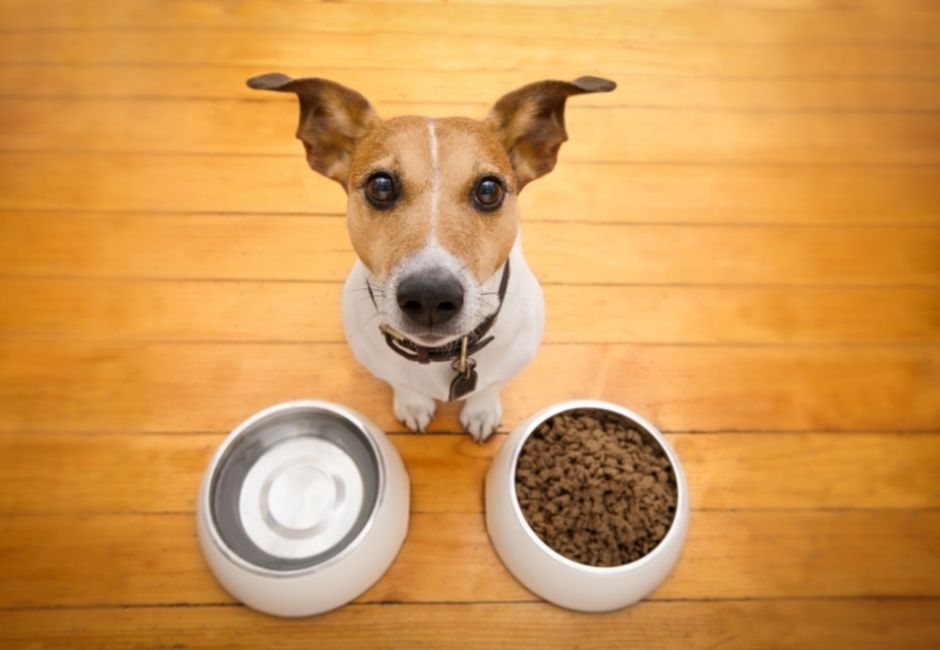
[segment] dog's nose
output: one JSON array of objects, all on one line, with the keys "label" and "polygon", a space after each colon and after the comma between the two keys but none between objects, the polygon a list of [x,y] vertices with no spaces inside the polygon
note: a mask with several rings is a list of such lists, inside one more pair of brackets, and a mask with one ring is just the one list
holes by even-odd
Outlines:
[{"label": "dog's nose", "polygon": [[412,321],[420,325],[431,327],[448,322],[459,312],[463,304],[463,288],[457,277],[447,271],[440,270],[410,275],[400,283],[397,292],[397,302],[402,312]]}]

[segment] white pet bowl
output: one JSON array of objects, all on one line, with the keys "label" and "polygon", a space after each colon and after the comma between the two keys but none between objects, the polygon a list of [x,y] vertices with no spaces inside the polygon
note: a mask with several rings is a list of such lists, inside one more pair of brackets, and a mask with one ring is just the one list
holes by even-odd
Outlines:
[{"label": "white pet bowl", "polygon": [[[507,569],[526,587],[539,596],[557,605],[574,610],[590,612],[610,611],[630,605],[650,594],[668,575],[678,559],[684,543],[689,519],[689,498],[685,477],[678,457],[661,433],[650,423],[633,412],[614,404],[592,400],[576,400],[556,404],[533,415],[511,433],[491,465],[486,478],[486,526],[493,545]],[[642,558],[624,565],[609,567],[597,567],[576,562],[555,551],[539,538],[526,521],[516,497],[515,474],[520,451],[528,438],[543,421],[562,412],[582,409],[606,411],[621,415],[641,430],[646,432],[661,446],[668,458],[675,474],[678,498],[674,520],[665,537],[656,548]]]},{"label": "white pet bowl", "polygon": [[223,587],[233,596],[253,609],[280,616],[307,616],[334,609],[357,597],[381,577],[397,555],[407,532],[409,506],[408,474],[395,448],[374,424],[351,409],[320,401],[293,401],[273,406],[249,418],[228,435],[210,462],[202,483],[197,504],[198,535],[207,563]]}]

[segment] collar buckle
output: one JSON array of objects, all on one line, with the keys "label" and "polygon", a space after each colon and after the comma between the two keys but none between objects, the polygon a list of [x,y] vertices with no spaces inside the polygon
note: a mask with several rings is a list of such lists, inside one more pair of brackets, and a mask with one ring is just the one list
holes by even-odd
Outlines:
[{"label": "collar buckle", "polygon": [[464,335],[461,340],[461,350],[457,370],[461,374],[465,374],[467,370],[467,357],[468,343],[469,335]]}]

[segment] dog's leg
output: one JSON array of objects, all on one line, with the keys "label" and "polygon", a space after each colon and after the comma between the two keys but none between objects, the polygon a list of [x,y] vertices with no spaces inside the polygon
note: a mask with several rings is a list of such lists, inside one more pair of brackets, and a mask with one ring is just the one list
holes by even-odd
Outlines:
[{"label": "dog's leg", "polygon": [[474,394],[467,399],[460,413],[459,419],[465,430],[478,442],[482,443],[494,432],[501,421],[502,413],[500,394],[503,385],[497,385]]},{"label": "dog's leg", "polygon": [[393,386],[394,395],[393,400],[394,413],[397,419],[411,430],[424,432],[434,415],[436,407],[434,400],[419,393],[400,386]]}]

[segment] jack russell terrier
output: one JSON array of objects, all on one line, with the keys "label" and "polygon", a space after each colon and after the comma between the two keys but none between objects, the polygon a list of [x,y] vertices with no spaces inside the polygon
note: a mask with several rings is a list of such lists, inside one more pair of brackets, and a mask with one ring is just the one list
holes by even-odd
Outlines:
[{"label": "jack russell terrier", "polygon": [[536,354],[544,329],[544,304],[540,285],[522,256],[517,197],[524,185],[554,169],[560,144],[565,141],[564,108],[568,96],[614,90],[614,82],[586,76],[572,82],[544,81],[527,85],[499,99],[483,120],[405,116],[382,120],[362,95],[327,79],[312,78],[293,79],[278,72],[250,78],[250,88],[294,93],[299,97],[300,117],[296,135],[303,143],[310,168],[340,183],[348,193],[347,226],[358,259],[345,284],[341,314],[346,338],[357,360],[394,389],[394,415],[410,429],[424,431],[434,415],[437,401],[465,399],[459,422],[480,443],[492,434],[502,419],[500,391]]}]

